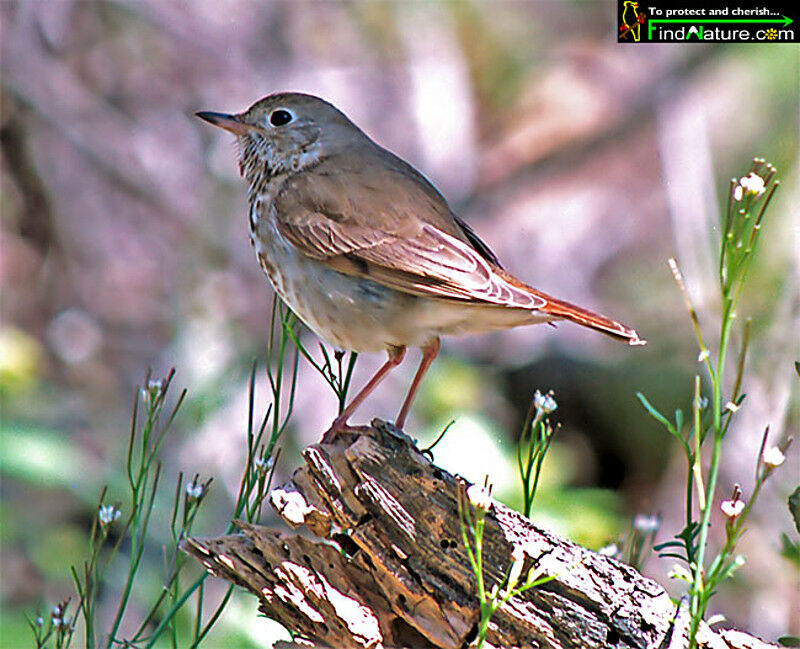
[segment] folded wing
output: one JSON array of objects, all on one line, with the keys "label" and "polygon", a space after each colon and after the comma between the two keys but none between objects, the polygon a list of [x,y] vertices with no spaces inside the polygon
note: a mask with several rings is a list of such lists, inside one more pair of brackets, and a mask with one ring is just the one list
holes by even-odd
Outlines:
[{"label": "folded wing", "polygon": [[441,196],[431,185],[420,186],[419,178],[411,178],[400,169],[386,169],[379,173],[391,175],[370,186],[348,176],[346,164],[338,169],[311,174],[299,174],[288,181],[276,199],[278,229],[300,252],[346,274],[369,278],[393,289],[415,295],[535,311],[549,315],[554,319],[567,319],[635,344],[641,343],[636,332],[609,318],[544,294],[516,279],[502,269],[489,249],[470,229],[460,225]]}]

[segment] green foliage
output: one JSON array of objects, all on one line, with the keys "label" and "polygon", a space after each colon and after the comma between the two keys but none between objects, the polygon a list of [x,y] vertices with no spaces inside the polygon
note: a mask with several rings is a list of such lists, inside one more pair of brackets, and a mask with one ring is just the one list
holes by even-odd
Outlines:
[{"label": "green foliage", "polygon": [[[662,556],[677,559],[686,564],[686,579],[690,584],[690,649],[696,646],[696,634],[710,599],[722,581],[731,576],[745,560],[735,553],[735,547],[744,531],[744,523],[765,480],[782,461],[785,448],[766,448],[769,430],[767,425],[757,460],[752,494],[746,503],[742,499],[742,489],[736,484],[730,499],[719,504],[726,519],[724,545],[710,562],[706,560],[711,513],[715,505],[715,495],[724,439],[733,418],[744,402],[745,394],[741,391],[746,357],[750,336],[749,320],[744,323],[733,382],[729,380],[726,361],[733,327],[737,317],[736,309],[755,255],[764,215],[778,184],[774,181],[775,167],[756,158],[746,176],[731,182],[727,210],[721,217],[717,276],[721,305],[718,344],[714,350],[706,342],[706,336],[683,283],[683,278],[675,260],[670,260],[670,268],[683,296],[692,324],[699,349],[698,361],[703,363],[711,384],[711,396],[701,394],[701,376],[695,375],[691,416],[686,419],[680,409],[675,410],[673,421],[664,415],[641,394],[637,395],[644,407],[680,445],[686,461],[685,526],[673,539],[655,546]],[[703,458],[708,452],[706,441],[711,445],[709,468],[704,473]],[[695,503],[700,516],[695,518]]]},{"label": "green foliage", "polygon": [[544,395],[537,390],[530,404],[517,449],[517,460],[520,477],[522,484],[523,504],[522,513],[529,518],[539,481],[542,465],[553,438],[554,430],[546,416],[556,410],[557,404],[553,397],[551,392]]},{"label": "green foliage", "polygon": [[284,323],[285,330],[290,337],[299,351],[314,369],[320,374],[337,397],[339,415],[344,410],[355,364],[358,356],[356,352],[349,352],[347,363],[342,364],[346,353],[341,350],[335,350],[331,356],[325,345],[320,341],[319,346],[324,362],[317,362],[307,349],[302,345],[295,327],[297,320],[294,316],[288,321]]},{"label": "green foliage", "polygon": [[520,548],[515,548],[512,555],[512,561],[504,580],[488,589],[485,581],[482,550],[485,517],[491,506],[491,486],[486,478],[483,488],[472,484],[468,489],[463,481],[459,482],[458,501],[459,521],[462,535],[462,539],[476,582],[481,614],[476,643],[477,649],[483,647],[486,637],[491,616],[502,606],[512,598],[530,589],[556,579],[558,574],[544,575],[543,565],[534,565],[528,571],[524,580],[520,584],[520,579],[524,567],[526,555]]},{"label": "green foliage", "polygon": [[[185,557],[180,548],[182,541],[190,534],[212,482],[195,475],[189,481],[179,472],[175,483],[167,529],[156,535],[151,532],[152,517],[162,481],[161,449],[186,394],[182,392],[174,406],[166,410],[168,391],[174,375],[174,370],[163,380],[148,378],[135,399],[124,471],[129,500],[126,506],[106,502],[107,489],[103,488],[96,506],[89,538],[88,558],[79,566],[71,569],[76,591],[76,606],[72,609],[70,599],[58,603],[47,618],[40,613],[28,621],[37,648],[64,649],[72,645],[78,622],[82,623],[85,648],[124,646],[147,648],[163,645],[197,647],[205,640],[233,596],[232,584],[212,610],[206,610],[205,573],[186,582]],[[295,394],[299,354],[305,351],[293,343],[295,318],[288,308],[276,302],[273,307],[273,334],[269,340],[267,373],[273,400],[259,423],[255,419],[255,363],[250,374],[250,394],[247,430],[247,454],[236,503],[229,519],[257,520],[269,490],[279,452],[277,445],[290,420]],[[163,548],[165,571],[158,593],[150,604],[138,601],[135,609],[144,611],[133,625],[134,631],[125,637],[119,637],[124,618],[129,629],[133,595],[146,580],[145,549],[152,536],[170,539]],[[116,610],[107,629],[98,629],[100,594],[111,575],[125,574]],[[129,512],[120,525],[123,509]],[[284,367],[292,369],[288,377],[284,375]]]},{"label": "green foliage", "polygon": [[[543,565],[535,565],[529,569],[524,580],[520,582],[526,554],[519,548],[515,548],[512,557],[512,561],[504,580],[488,588],[485,581],[483,559],[483,537],[486,514],[491,506],[491,486],[487,475],[482,488],[472,484],[468,489],[463,481],[459,485],[458,500],[459,520],[463,542],[476,582],[481,615],[478,627],[476,645],[479,649],[484,645],[491,617],[497,610],[511,599],[530,589],[555,579],[558,575],[544,575]],[[517,449],[517,463],[522,486],[524,516],[530,516],[544,460],[555,432],[546,417],[558,408],[551,392],[544,394],[537,390],[530,404]]]}]

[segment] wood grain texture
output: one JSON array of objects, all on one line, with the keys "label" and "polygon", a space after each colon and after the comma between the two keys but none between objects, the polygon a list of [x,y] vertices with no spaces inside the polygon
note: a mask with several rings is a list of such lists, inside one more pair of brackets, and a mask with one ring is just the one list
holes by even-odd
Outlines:
[{"label": "wood grain texture", "polygon": [[[341,434],[329,443],[309,446],[304,452],[306,464],[295,472],[291,481],[270,494],[271,503],[290,527],[305,528],[300,535],[239,522],[241,533],[212,539],[187,539],[182,549],[201,560],[211,573],[246,588],[259,597],[261,611],[299,635],[293,646],[463,648],[475,637],[479,613],[475,582],[462,544],[457,505],[459,479],[433,464],[404,434],[378,419],[365,432]],[[675,649],[684,646],[685,613],[679,613],[663,588],[625,564],[590,551],[539,528],[518,513],[494,502],[487,514],[483,551],[488,588],[503,580],[511,564],[512,548],[521,548],[526,555],[525,572],[533,566],[557,578],[510,601],[493,616],[486,647],[574,649]],[[737,646],[759,648],[770,646],[742,633],[749,644],[734,644],[730,632],[716,633],[703,629],[703,647],[726,649]]]}]

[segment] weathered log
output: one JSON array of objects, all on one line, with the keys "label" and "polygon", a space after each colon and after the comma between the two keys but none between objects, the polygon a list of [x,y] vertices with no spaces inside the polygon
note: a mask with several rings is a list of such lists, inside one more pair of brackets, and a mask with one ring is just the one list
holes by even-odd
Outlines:
[{"label": "weathered log", "polygon": [[[306,534],[285,533],[238,521],[242,533],[213,539],[188,539],[182,548],[202,561],[211,573],[250,590],[259,597],[261,611],[318,647],[409,647],[457,648],[467,646],[476,636],[479,611],[475,582],[462,540],[457,501],[460,479],[436,466],[414,446],[412,440],[383,421],[377,420],[364,432],[343,434],[304,450],[306,465],[298,469],[289,483],[270,492],[271,503],[291,528],[306,527]],[[583,548],[539,528],[518,513],[496,502],[487,513],[483,553],[487,588],[502,582],[509,571],[513,548],[522,548],[526,557],[524,575],[531,566],[556,578],[511,599],[492,616],[486,647],[605,649],[677,649],[685,645],[686,615],[678,610],[662,587],[625,564]],[[721,649],[739,646],[753,649],[770,646],[745,635],[745,641],[703,628],[702,646]],[[298,639],[292,646],[309,646]]]}]

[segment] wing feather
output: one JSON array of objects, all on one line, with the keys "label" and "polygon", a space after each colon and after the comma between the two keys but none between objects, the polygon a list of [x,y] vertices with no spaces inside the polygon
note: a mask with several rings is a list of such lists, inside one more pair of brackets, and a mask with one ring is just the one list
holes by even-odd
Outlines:
[{"label": "wing feather", "polygon": [[525,284],[503,270],[490,250],[467,225],[455,217],[444,199],[423,177],[397,158],[394,167],[383,159],[371,167],[374,177],[371,185],[360,175],[364,162],[350,169],[346,161],[330,161],[315,168],[315,174],[301,173],[290,178],[275,199],[278,231],[303,254],[321,261],[337,271],[357,277],[366,277],[396,290],[415,295],[537,311],[554,319],[567,319],[635,344],[643,344],[635,331],[609,318],[545,294]]},{"label": "wing feather", "polygon": [[323,163],[311,173],[300,173],[288,180],[275,200],[279,231],[302,253],[347,274],[369,277],[394,289],[412,294],[532,309],[541,308],[547,301],[507,281],[489,249],[467,225],[455,218],[443,197],[423,178],[398,159],[392,159],[393,165],[376,164],[369,166],[371,183],[364,182],[363,175],[350,168],[347,160]]}]

